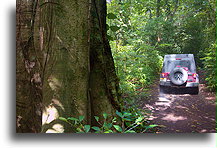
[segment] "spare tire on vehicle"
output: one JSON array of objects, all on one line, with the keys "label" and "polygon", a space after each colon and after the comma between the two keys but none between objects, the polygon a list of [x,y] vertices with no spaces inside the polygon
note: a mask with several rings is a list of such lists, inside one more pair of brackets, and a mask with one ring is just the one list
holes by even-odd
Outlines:
[{"label": "spare tire on vehicle", "polygon": [[188,78],[188,74],[186,70],[182,68],[176,68],[170,72],[170,79],[173,84],[178,85],[182,85],[186,82]]}]

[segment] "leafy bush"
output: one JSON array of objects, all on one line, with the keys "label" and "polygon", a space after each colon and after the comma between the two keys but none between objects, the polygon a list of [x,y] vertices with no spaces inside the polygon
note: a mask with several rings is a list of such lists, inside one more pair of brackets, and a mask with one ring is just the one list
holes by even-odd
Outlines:
[{"label": "leafy bush", "polygon": [[[66,118],[62,117],[59,117],[59,119],[66,122],[76,129],[77,133],[91,133],[89,132],[96,133],[143,133],[150,129],[154,129],[152,128],[159,126],[154,124],[151,125],[147,124],[147,113],[144,117],[144,115],[140,113],[133,114],[129,112],[120,112],[116,111],[116,113],[117,117],[113,117],[113,119],[111,120],[109,120],[109,116],[107,113],[103,113],[103,118],[101,122],[99,118],[100,117],[94,116],[99,126],[95,126],[85,125],[83,124],[84,116],[79,116],[78,118],[70,117]],[[122,121],[118,124],[117,120],[120,121]]]},{"label": "leafy bush", "polygon": [[216,46],[217,45],[213,44],[205,51],[205,57],[200,59],[204,60],[203,61],[204,66],[206,73],[206,79],[205,79],[208,83],[208,87],[212,90],[214,91],[215,90],[217,85],[216,78],[216,73],[217,69],[216,64]]},{"label": "leafy bush", "polygon": [[158,77],[159,72],[162,64],[162,58],[156,50],[153,50],[153,47],[143,44],[138,47],[136,42],[134,46],[126,46],[116,45],[114,41],[112,42],[111,42],[116,69],[118,76],[120,79],[120,86],[123,93],[124,94],[133,95],[137,95],[143,91],[140,90],[143,90],[149,86],[156,77]]}]

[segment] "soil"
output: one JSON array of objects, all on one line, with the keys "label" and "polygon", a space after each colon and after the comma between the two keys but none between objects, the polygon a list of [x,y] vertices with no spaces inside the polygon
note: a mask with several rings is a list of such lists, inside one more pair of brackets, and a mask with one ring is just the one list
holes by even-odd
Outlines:
[{"label": "soil", "polygon": [[150,95],[148,100],[144,98],[139,101],[140,107],[144,109],[149,109],[152,111],[152,115],[149,119],[155,124],[159,125],[158,130],[157,128],[157,133],[216,133],[216,98],[215,93],[209,91],[206,86],[203,76],[204,76],[202,72],[201,75],[202,76],[199,88],[199,94],[195,95],[187,94],[185,90],[179,89],[175,89],[171,92],[167,94],[159,93],[159,81],[157,80],[153,85],[149,91]]}]

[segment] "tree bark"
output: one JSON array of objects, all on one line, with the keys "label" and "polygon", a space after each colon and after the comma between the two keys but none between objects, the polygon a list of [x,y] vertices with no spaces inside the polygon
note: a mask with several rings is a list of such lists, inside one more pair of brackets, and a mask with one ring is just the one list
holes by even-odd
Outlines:
[{"label": "tree bark", "polygon": [[21,0],[17,2],[17,15],[16,17],[17,25],[16,44],[17,48],[16,52],[17,56],[16,63],[16,77],[17,75],[16,82],[16,98],[17,96],[16,103],[16,132],[29,132],[38,133],[41,129],[41,125],[42,89],[40,66],[38,61],[36,53],[36,49],[34,45],[34,28],[36,16],[36,10],[38,6],[38,1],[36,0],[29,2],[23,1]]},{"label": "tree bark", "polygon": [[94,122],[93,115],[98,116],[102,118],[102,113],[104,112],[114,116],[115,110],[121,110],[121,105],[119,87],[119,81],[116,74],[114,65],[114,61],[112,55],[110,46],[106,36],[106,1],[102,1],[92,0],[92,7],[91,12],[92,16],[91,23],[92,24],[91,31],[90,54],[90,88],[91,104],[91,108],[92,120],[93,124],[97,124]]},{"label": "tree bark", "polygon": [[[65,133],[71,130],[67,124],[64,124],[60,121],[58,121],[58,117],[77,117],[80,115],[85,116],[85,122],[87,121],[88,111],[88,95],[89,57],[88,29],[89,27],[88,19],[89,9],[89,4],[88,0],[66,0],[62,3],[52,4],[53,3],[47,4],[43,10],[44,14],[48,15],[43,22],[44,27],[45,31],[45,44],[44,49],[46,52],[45,57],[44,67],[43,104],[45,105],[45,109],[43,115],[43,131],[46,132],[46,128],[50,128],[49,132],[54,127],[47,126],[51,123],[56,122],[56,124],[61,124],[61,128],[64,128]],[[57,130],[54,132],[62,132]]]},{"label": "tree bark", "polygon": [[[81,115],[85,117],[84,124],[96,125],[94,116],[102,117],[103,112],[115,117],[115,110],[120,110],[121,103],[119,89],[119,81],[116,75],[113,59],[110,46],[106,36],[106,1],[90,0],[66,0],[63,2],[51,0],[46,0],[39,3],[36,15],[36,22],[33,27],[33,34],[34,38],[31,39],[34,47],[36,69],[28,77],[23,75],[23,79],[30,81],[30,85],[17,83],[17,101],[23,98],[21,102],[29,102],[30,109],[25,108],[22,110],[17,109],[17,116],[23,113],[34,112],[40,112],[42,109],[43,115],[36,116],[32,114],[30,119],[40,127],[35,127],[34,132],[40,132],[52,133],[73,132],[76,130],[66,123],[59,120],[58,117],[77,117]],[[17,55],[17,71],[25,68],[18,66],[23,64],[23,60]],[[22,76],[17,72],[17,79],[19,82]],[[34,83],[37,75],[41,83]],[[33,132],[32,130],[19,131],[20,132]],[[31,96],[24,97],[28,91]],[[30,124],[26,122],[23,122],[23,126]],[[23,48],[18,46],[17,52]],[[23,30],[17,30],[18,35]],[[17,123],[19,124],[20,119],[18,118]],[[27,117],[22,115],[22,119]],[[37,116],[37,120],[32,120],[36,118]]]}]

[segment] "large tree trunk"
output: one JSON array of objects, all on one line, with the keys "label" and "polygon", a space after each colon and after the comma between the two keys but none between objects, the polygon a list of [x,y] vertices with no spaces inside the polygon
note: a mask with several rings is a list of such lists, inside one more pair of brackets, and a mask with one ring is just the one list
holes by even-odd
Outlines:
[{"label": "large tree trunk", "polygon": [[43,113],[43,132],[63,132],[61,131],[51,129],[57,125],[62,126],[60,128],[65,130],[65,132],[70,132],[71,129],[65,124],[58,120],[58,116],[67,117],[77,117],[81,115],[85,116],[86,121],[87,120],[88,112],[88,91],[89,69],[89,41],[88,43],[89,34],[88,30],[89,26],[88,13],[89,15],[89,4],[87,0],[66,0],[62,3],[52,3],[48,4],[44,7],[42,11],[46,16],[43,21],[43,25],[45,37],[44,50],[46,51],[44,65],[44,71],[43,104],[45,105],[45,109]]},{"label": "large tree trunk", "polygon": [[34,45],[34,28],[36,16],[36,10],[38,6],[38,2],[39,1],[35,0],[31,2],[19,0],[17,3],[17,14],[16,19],[17,23],[16,44],[16,48],[17,46],[16,53],[17,57],[16,62],[16,92],[16,116],[17,119],[16,124],[16,128],[17,132],[32,132],[36,133],[41,131],[41,121],[42,93],[42,89],[40,65],[36,55],[37,50]]},{"label": "large tree trunk", "polygon": [[[33,103],[28,105],[43,103],[42,132],[52,133],[67,132],[74,132],[75,130],[66,123],[59,120],[59,116],[66,117],[77,117],[81,115],[85,116],[84,124],[96,125],[94,116],[98,116],[101,117],[104,112],[114,116],[115,110],[120,110],[120,96],[118,90],[118,80],[116,74],[110,47],[106,35],[105,27],[106,25],[106,0],[66,0],[62,2],[50,0],[48,1],[40,1],[36,16],[37,20],[34,31],[34,35],[36,39],[31,39],[34,41],[33,45],[37,54],[35,57],[39,62],[40,67],[38,73],[33,72],[39,75],[41,80],[39,84],[33,84],[31,88],[34,92],[31,92],[29,86],[24,89],[33,96],[31,99]],[[17,95],[17,100],[23,99],[21,102],[28,102],[29,98],[25,97],[25,93],[23,89],[27,83],[19,84],[16,91],[21,95]],[[29,111],[29,109],[25,109],[17,111],[17,115]],[[37,124],[41,124],[41,122],[37,120],[33,120]],[[31,80],[31,77],[27,79],[24,75],[22,79]],[[17,80],[21,79],[21,75],[17,75]],[[17,59],[17,61],[22,64],[22,59]],[[40,127],[38,127],[36,132],[41,131]],[[31,111],[36,112],[35,106]],[[40,96],[37,91],[40,87]],[[33,131],[24,131],[28,133]],[[18,67],[18,70],[23,68]],[[36,117],[32,116],[31,119]]]}]

